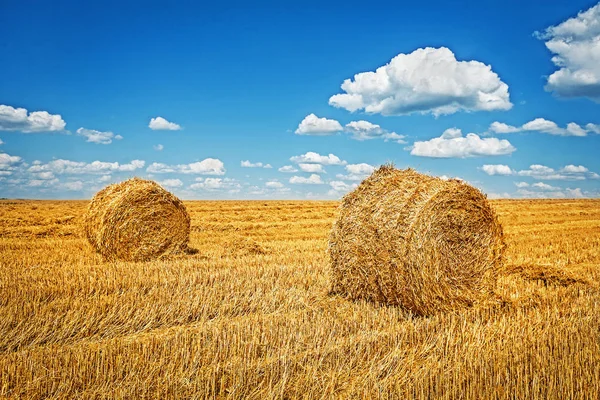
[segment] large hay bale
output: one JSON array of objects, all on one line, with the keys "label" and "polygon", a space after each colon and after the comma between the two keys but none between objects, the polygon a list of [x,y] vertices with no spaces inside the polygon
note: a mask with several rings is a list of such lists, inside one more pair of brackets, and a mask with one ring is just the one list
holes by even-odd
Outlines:
[{"label": "large hay bale", "polygon": [[181,253],[187,251],[190,229],[190,218],[184,205],[178,198],[153,181],[133,178],[126,181],[108,186],[96,194],[89,204],[84,220],[84,227],[87,238],[93,247],[107,259],[117,259],[131,261],[145,261],[155,259],[161,256]]},{"label": "large hay bale", "polygon": [[391,305],[399,305],[419,315],[428,315],[441,310],[450,310],[458,306],[471,304],[489,293],[495,284],[497,273],[501,265],[504,246],[502,229],[485,196],[478,190],[460,180],[445,180],[421,174],[411,169],[397,170],[393,166],[383,165],[353,191],[345,196],[340,207],[340,214],[332,229],[328,249],[331,261],[332,292],[354,299],[364,299]]}]

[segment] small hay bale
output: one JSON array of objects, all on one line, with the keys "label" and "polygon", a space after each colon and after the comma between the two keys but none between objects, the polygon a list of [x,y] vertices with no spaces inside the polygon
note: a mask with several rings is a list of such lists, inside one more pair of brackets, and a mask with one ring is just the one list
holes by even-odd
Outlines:
[{"label": "small hay bale", "polygon": [[331,262],[330,272],[333,292],[351,299],[364,299],[390,305],[399,305],[418,315],[429,315],[438,311],[448,311],[460,306],[469,305],[490,293],[494,287],[498,271],[501,266],[504,246],[502,228],[486,197],[478,190],[460,180],[445,180],[421,174],[411,169],[398,170],[388,164],[378,169],[352,192],[344,197],[330,236],[328,250]]},{"label": "small hay bale", "polygon": [[97,193],[91,201],[84,217],[84,228],[86,236],[93,247],[107,259],[118,259],[128,261],[146,261],[169,255],[187,252],[190,229],[190,217],[183,203],[175,196],[153,181],[133,178],[126,181],[108,186]]}]

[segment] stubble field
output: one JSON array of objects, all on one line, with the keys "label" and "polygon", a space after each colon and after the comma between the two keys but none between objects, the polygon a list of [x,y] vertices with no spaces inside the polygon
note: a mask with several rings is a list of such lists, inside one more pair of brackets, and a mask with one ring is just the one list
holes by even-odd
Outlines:
[{"label": "stubble field", "polygon": [[81,220],[87,203],[74,201],[4,201],[0,201],[0,398],[331,398],[600,399],[600,200],[493,201],[503,226],[507,243],[506,262],[496,289],[496,298],[471,308],[427,317],[415,317],[399,308],[346,300],[329,294],[327,240],[338,202],[185,202],[192,219],[191,245],[197,253],[166,260],[145,263],[103,262],[81,235]]}]

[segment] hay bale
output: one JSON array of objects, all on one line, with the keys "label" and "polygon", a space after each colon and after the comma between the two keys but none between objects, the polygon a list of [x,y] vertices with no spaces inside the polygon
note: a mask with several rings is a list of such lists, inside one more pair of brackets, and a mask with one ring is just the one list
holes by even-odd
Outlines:
[{"label": "hay bale", "polygon": [[126,181],[108,186],[97,193],[91,201],[84,218],[84,228],[87,238],[93,247],[107,259],[117,259],[131,261],[147,261],[163,256],[185,252],[188,246],[190,227],[190,218],[184,205],[178,198],[153,181],[133,178]]},{"label": "hay bale", "polygon": [[458,306],[471,304],[492,291],[501,262],[504,246],[502,229],[485,196],[478,190],[460,180],[445,180],[421,174],[411,169],[399,170],[384,164],[353,191],[344,197],[330,236],[328,251],[331,261],[332,292],[354,299],[364,299],[391,305],[399,305],[419,315],[428,315],[441,310],[450,310]]}]

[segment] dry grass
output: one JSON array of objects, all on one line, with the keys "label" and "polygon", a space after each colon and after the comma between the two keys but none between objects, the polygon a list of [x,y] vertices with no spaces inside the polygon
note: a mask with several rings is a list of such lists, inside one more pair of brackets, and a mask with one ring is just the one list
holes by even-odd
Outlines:
[{"label": "dry grass", "polygon": [[337,211],[337,202],[186,202],[192,221],[190,244],[198,253],[152,262],[103,262],[79,232],[87,202],[1,201],[0,210],[0,397],[15,398],[336,398],[600,399],[600,201],[500,201],[492,203],[503,225],[507,245],[505,267],[496,287],[497,300],[454,312],[418,318],[401,309],[329,295],[327,238]]},{"label": "dry grass", "polygon": [[141,261],[149,261],[162,257],[187,252],[190,229],[190,217],[183,202],[155,182],[138,178],[133,178],[125,181],[107,186],[96,194],[90,202],[83,223],[86,236],[93,247],[108,260]]},{"label": "dry grass", "polygon": [[440,311],[451,311],[488,299],[493,291],[501,264],[504,247],[502,228],[487,199],[479,190],[460,180],[446,180],[421,174],[412,169],[399,170],[390,165],[383,165],[342,200],[339,216],[331,232],[328,249],[331,259],[332,292],[351,299],[365,299],[389,305],[400,305],[418,315],[431,315]]}]

